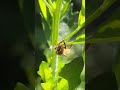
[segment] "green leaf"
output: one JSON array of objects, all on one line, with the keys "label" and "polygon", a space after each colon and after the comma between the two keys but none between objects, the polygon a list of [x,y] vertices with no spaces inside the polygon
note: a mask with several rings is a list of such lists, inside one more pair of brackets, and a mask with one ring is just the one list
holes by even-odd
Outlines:
[{"label": "green leaf", "polygon": [[41,80],[39,76],[37,79],[36,77],[35,84],[35,90],[43,90],[42,86],[41,85]]},{"label": "green leaf", "polygon": [[[47,42],[46,38],[46,35],[44,34],[48,34],[46,33],[48,32],[44,33],[43,29],[41,29],[39,25],[38,28],[36,25],[35,30],[35,40],[36,50],[39,49],[43,49],[47,48],[47,44],[46,46],[47,43],[49,44],[49,42]],[[48,35],[47,38],[49,37]]]},{"label": "green leaf", "polygon": [[[67,38],[71,38],[74,34],[74,37],[76,33],[79,32],[84,25],[85,23],[85,0],[82,0],[82,4],[81,9],[79,13],[78,21],[78,25],[77,29],[76,29],[68,36],[67,37]],[[73,40],[75,41],[70,44],[84,44],[85,42],[85,29],[79,34],[81,35],[77,36],[75,40]]]},{"label": "green leaf", "polygon": [[62,5],[63,6],[61,12],[61,18],[64,16],[67,11],[69,7],[70,3],[71,0],[63,0]]},{"label": "green leaf", "polygon": [[79,57],[75,59],[71,62],[65,65],[60,73],[60,77],[61,76],[67,80],[68,80],[69,86],[69,90],[73,90],[79,85],[81,81],[80,78],[80,74],[82,71],[84,63],[82,59],[82,57]]},{"label": "green leaf", "polygon": [[81,9],[79,13],[78,23],[78,27],[84,26],[83,25],[85,22],[85,0],[82,0],[82,4]]},{"label": "green leaf", "polygon": [[82,83],[77,87],[76,86],[75,90],[85,90],[85,80],[84,82],[80,82]]},{"label": "green leaf", "polygon": [[85,29],[77,36],[76,36],[75,40],[70,44],[85,44]]},{"label": "green leaf", "polygon": [[47,63],[43,61],[42,61],[41,65],[40,63],[39,71],[37,72],[41,77],[44,82],[49,80],[52,76],[52,69],[49,67],[48,63]]},{"label": "green leaf", "polygon": [[[90,24],[92,21],[93,21],[103,13],[117,0],[104,0],[101,6],[92,14],[86,19],[86,25]],[[91,5],[90,2],[89,4]],[[96,4],[96,3],[95,2],[95,4]]]},{"label": "green leaf", "polygon": [[45,83],[41,83],[41,87],[42,86],[44,90],[54,90],[55,82],[56,81],[52,78],[50,79],[46,82]]},{"label": "green leaf", "polygon": [[52,8],[53,10],[55,7],[55,2],[54,4],[52,0],[48,0],[48,2]]},{"label": "green leaf", "polygon": [[97,31],[95,35],[87,40],[86,42],[89,43],[104,42],[119,41],[120,39],[120,17],[119,19],[120,13],[119,14],[120,7],[118,8],[115,9],[117,10],[113,10],[115,11],[111,13],[110,17],[107,18],[106,21],[105,21],[96,28],[94,28],[98,30]]},{"label": "green leaf", "polygon": [[60,78],[60,80],[57,85],[57,87],[58,85],[57,90],[69,90],[69,88],[68,81],[66,79],[62,78]]},{"label": "green leaf", "polygon": [[[50,47],[51,43],[50,41],[51,39],[50,35],[51,33],[51,29],[50,31],[51,27],[48,22],[50,21],[47,22],[44,18],[41,18],[42,22],[42,26],[41,27],[41,23],[37,18],[40,18],[38,17],[37,16],[36,14],[36,21],[35,32],[35,44],[38,45],[39,48],[41,45],[43,47],[42,50],[45,46],[45,44],[48,44]],[[40,45],[40,46],[39,46],[39,45]]]},{"label": "green leaf", "polygon": [[58,58],[58,72],[61,72],[61,70],[64,66],[65,65],[59,57]]},{"label": "green leaf", "polygon": [[84,65],[82,71],[80,75],[81,82],[79,86],[75,88],[77,89],[74,90],[85,90],[85,48],[82,53],[82,57],[84,61]]},{"label": "green leaf", "polygon": [[31,90],[23,84],[19,82],[18,82],[15,87],[14,90]]},{"label": "green leaf", "polygon": [[39,5],[42,13],[45,19],[47,20],[47,15],[46,6],[44,2],[42,1],[44,0],[37,0],[39,1]]},{"label": "green leaf", "polygon": [[82,34],[75,38],[77,39],[75,39],[76,41],[79,40],[84,39],[85,41],[85,33]]},{"label": "green leaf", "polygon": [[63,21],[67,23],[69,27],[75,26],[73,25],[76,24],[77,24],[76,18],[78,17],[79,13],[78,12],[74,12],[73,14],[73,3],[71,3],[65,15],[62,20]]},{"label": "green leaf", "polygon": [[[77,18],[79,13],[78,12],[74,12],[74,14],[72,8],[73,10],[73,4],[70,4],[70,6],[66,13],[62,19],[61,23],[60,24],[60,36],[62,40],[65,39],[63,40],[67,40],[71,39],[67,36],[71,34],[71,32],[72,32],[77,28],[78,24],[76,21],[76,17]],[[65,26],[62,26],[63,25]]]},{"label": "green leaf", "polygon": [[[45,34],[45,38],[47,41],[49,46],[51,45],[50,39],[51,40],[51,27],[50,24],[49,24],[50,23],[49,20],[48,21],[45,21],[45,19],[44,18],[42,18],[42,26],[43,26],[43,31],[45,32],[43,34]],[[42,32],[42,31],[39,31]],[[39,33],[42,34],[42,33]],[[49,23],[48,22],[49,22]],[[41,29],[40,29],[41,30]]]},{"label": "green leaf", "polygon": [[[69,25],[69,23],[68,23],[69,26],[70,26],[71,29],[72,29],[72,32],[68,36],[65,37],[64,40],[69,40],[71,37],[77,36],[75,34],[78,33],[83,27],[85,23],[85,1],[83,0],[82,4],[81,11],[79,12],[79,17],[78,16],[75,16],[78,17],[78,25],[76,24],[76,22],[74,22],[74,19],[72,19],[72,22],[70,22],[70,25]],[[77,15],[78,14],[77,12],[71,15]],[[77,25],[77,27],[75,27]],[[72,28],[71,26],[73,26]],[[71,11],[72,12],[72,11]],[[72,17],[72,16],[71,16]],[[74,18],[74,17],[73,18]],[[71,19],[70,19],[71,20]],[[73,22],[74,22],[74,23]],[[74,26],[73,25],[74,25]],[[73,28],[74,27],[74,28]]]}]

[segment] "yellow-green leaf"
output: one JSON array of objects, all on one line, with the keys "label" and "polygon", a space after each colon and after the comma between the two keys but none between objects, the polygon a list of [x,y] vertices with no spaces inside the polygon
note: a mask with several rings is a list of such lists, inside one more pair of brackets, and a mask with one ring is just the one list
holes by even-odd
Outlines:
[{"label": "yellow-green leaf", "polygon": [[57,85],[57,87],[58,85],[57,90],[69,90],[69,88],[68,81],[66,79],[62,78]]},{"label": "yellow-green leaf", "polygon": [[37,72],[41,77],[43,81],[48,81],[52,76],[52,70],[49,66],[48,63],[47,63],[43,61],[42,62],[39,68],[39,71]]},{"label": "yellow-green leaf", "polygon": [[54,90],[55,81],[52,77],[51,79],[48,79],[50,80],[45,83],[41,83],[41,87],[42,86],[44,90]]},{"label": "yellow-green leaf", "polygon": [[39,1],[39,5],[42,13],[45,19],[47,20],[47,15],[46,6],[44,2],[42,1],[44,0],[37,0]]},{"label": "yellow-green leaf", "polygon": [[80,13],[79,14],[78,23],[78,27],[82,26],[85,22],[85,0],[82,0],[82,4]]}]

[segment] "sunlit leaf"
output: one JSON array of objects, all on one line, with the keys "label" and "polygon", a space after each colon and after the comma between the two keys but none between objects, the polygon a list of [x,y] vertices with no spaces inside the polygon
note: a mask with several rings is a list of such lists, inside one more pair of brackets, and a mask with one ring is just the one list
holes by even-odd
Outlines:
[{"label": "sunlit leaf", "polygon": [[46,6],[44,2],[42,1],[44,0],[38,0],[39,2],[40,8],[43,15],[46,20],[47,20],[47,15]]},{"label": "sunlit leaf", "polygon": [[50,79],[46,82],[45,83],[41,83],[41,87],[42,86],[44,90],[54,90],[54,88],[55,82],[53,78]]},{"label": "sunlit leaf", "polygon": [[81,39],[85,39],[85,34],[83,34],[79,36],[75,39],[77,40]]},{"label": "sunlit leaf", "polygon": [[[77,36],[76,36],[75,40],[72,42],[77,42],[82,43],[85,42],[85,30],[84,30]],[[86,43],[84,43],[84,44],[85,44]]]},{"label": "sunlit leaf", "polygon": [[69,90],[69,88],[68,81],[63,78],[60,78],[60,80],[57,85],[58,85],[57,90]]},{"label": "sunlit leaf", "polygon": [[42,61],[41,65],[40,63],[39,71],[37,72],[41,77],[43,81],[45,81],[49,80],[52,76],[52,70],[49,66],[48,63],[47,63],[43,61]]},{"label": "sunlit leaf", "polygon": [[82,0],[82,4],[81,9],[79,13],[78,23],[78,27],[81,27],[85,22],[85,0]]}]

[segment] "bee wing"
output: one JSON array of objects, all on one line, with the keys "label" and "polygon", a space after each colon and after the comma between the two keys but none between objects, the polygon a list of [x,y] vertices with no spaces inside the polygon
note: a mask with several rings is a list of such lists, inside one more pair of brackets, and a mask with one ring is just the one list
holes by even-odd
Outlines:
[{"label": "bee wing", "polygon": [[64,55],[66,56],[67,55],[70,53],[70,49],[64,49],[63,54]]}]

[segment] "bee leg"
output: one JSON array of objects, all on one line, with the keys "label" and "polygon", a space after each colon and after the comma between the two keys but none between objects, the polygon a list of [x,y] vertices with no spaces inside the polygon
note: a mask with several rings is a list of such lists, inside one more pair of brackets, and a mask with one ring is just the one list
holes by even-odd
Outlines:
[{"label": "bee leg", "polygon": [[72,43],[69,48],[70,50],[73,46],[73,45]]},{"label": "bee leg", "polygon": [[66,45],[64,41],[65,48],[66,50]]},{"label": "bee leg", "polygon": [[66,57],[68,56],[66,54],[62,54]]}]

